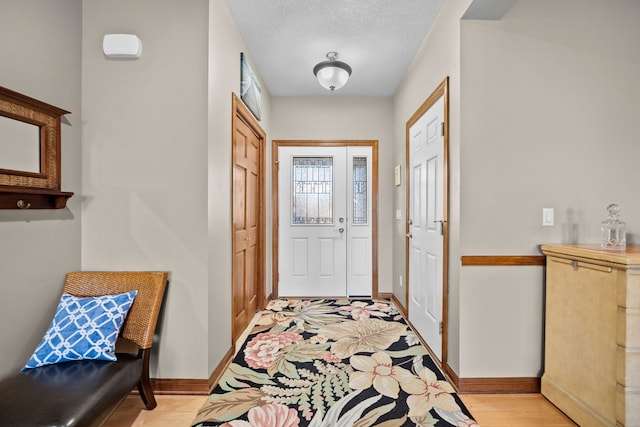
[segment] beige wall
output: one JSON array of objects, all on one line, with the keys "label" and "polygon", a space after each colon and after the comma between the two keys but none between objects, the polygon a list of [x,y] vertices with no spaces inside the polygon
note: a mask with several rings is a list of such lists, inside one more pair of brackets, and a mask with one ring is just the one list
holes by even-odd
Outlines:
[{"label": "beige wall", "polygon": [[[450,76],[450,227],[449,364],[461,378],[539,375],[542,354],[543,268],[460,267],[460,255],[536,254],[538,243],[595,243],[606,203],[621,203],[632,243],[640,243],[638,227],[633,221],[640,211],[632,186],[638,179],[635,117],[640,110],[638,1],[600,2],[519,0],[501,21],[459,21],[471,0],[448,0],[393,98],[272,98],[263,90],[265,115],[261,123],[271,139],[378,139],[380,143],[380,292],[392,292],[403,302],[405,289],[398,282],[405,269],[404,236],[405,186],[393,186],[393,165],[405,163],[405,122],[444,78]],[[0,269],[7,297],[0,299],[0,322],[13,327],[0,329],[1,376],[23,365],[51,319],[66,271],[78,269],[166,269],[172,273],[151,375],[164,378],[207,378],[230,346],[231,253],[231,226],[231,93],[239,91],[239,53],[247,50],[223,0],[180,2],[161,0],[95,2],[27,0],[0,0],[0,55],[4,59],[0,84],[72,111],[62,129],[63,189],[77,193],[61,211],[0,211],[0,239],[7,244],[0,248]],[[103,34],[132,31],[143,39],[143,57],[137,61],[106,61],[100,49]],[[555,207],[556,227],[541,227],[541,207]],[[403,212],[402,222],[393,220],[396,208]]]},{"label": "beige wall", "polygon": [[[539,243],[597,243],[606,203],[621,203],[632,243],[638,243],[638,227],[632,222],[640,207],[631,185],[640,178],[636,162],[639,152],[633,119],[640,110],[639,94],[640,34],[636,23],[640,13],[638,2],[624,1],[605,4],[601,2],[519,0],[500,21],[459,21],[469,1],[447,1],[394,97],[395,159],[401,163],[405,155],[404,129],[407,119],[445,76],[450,76],[450,203],[449,364],[460,377],[533,377],[542,373],[544,269],[527,267],[460,267],[460,255],[537,255]],[[405,290],[398,287],[397,276],[404,273],[404,223],[398,223],[394,233],[394,293],[401,301]],[[541,227],[541,208],[555,208],[555,227]],[[395,195],[396,208],[404,208],[405,199],[402,187]]]},{"label": "beige wall", "polygon": [[[170,270],[171,276],[152,366],[152,375],[161,378],[208,378],[231,346],[231,93],[240,94],[240,54],[246,47],[223,0],[184,2],[148,0],[132,4],[123,0],[121,5],[84,2],[84,56],[83,69],[84,147],[83,268]],[[99,48],[103,33],[130,32],[139,35],[143,44],[142,58],[136,61],[107,61]],[[263,89],[264,129],[269,115],[269,94]]]},{"label": "beige wall", "polygon": [[379,176],[378,229],[378,292],[390,293],[392,289],[392,252],[391,248],[394,212],[392,201],[392,192],[394,187],[392,118],[393,114],[391,98],[383,97],[362,97],[358,98],[334,96],[325,97],[272,97],[272,115],[270,140],[341,140],[345,139],[358,140],[379,140]]},{"label": "beige wall", "polygon": [[[450,234],[449,245],[449,330],[448,363],[457,373],[459,365],[459,287],[460,197],[460,121],[460,19],[471,0],[450,0],[445,2],[432,28],[424,41],[394,96],[393,124],[395,141],[394,154],[394,163],[406,165],[406,123],[412,115],[445,78],[449,76],[449,228]],[[405,265],[406,182],[394,191],[394,208],[402,211],[402,221],[398,221],[393,231],[393,294],[403,303],[406,297],[406,286],[400,287],[398,278],[405,275]]]},{"label": "beige wall", "polygon": [[[0,237],[11,244],[0,250],[0,267],[3,283],[11,283],[0,303],[3,325],[17,325],[0,331],[1,376],[22,366],[42,336],[52,316],[67,271],[82,269],[170,270],[171,276],[152,360],[152,376],[163,378],[207,378],[230,347],[230,249],[219,243],[221,238],[230,243],[230,195],[231,93],[239,91],[239,55],[246,49],[223,0],[189,2],[155,1],[103,3],[63,0],[56,2],[3,0],[0,4],[0,53],[3,58],[2,85],[72,111],[62,126],[62,189],[76,193],[64,211],[0,211]],[[138,61],[106,60],[100,44],[105,33],[133,32],[142,38],[143,56]],[[269,114],[269,94],[263,90],[265,130]]]},{"label": "beige wall", "polygon": [[[579,0],[564,0],[559,2],[520,0],[501,21],[464,21],[462,34],[463,136],[462,210],[474,213],[464,217],[461,231],[464,235],[462,250],[465,254],[502,252],[527,254],[538,253],[537,245],[543,242],[583,243],[599,241],[599,227],[606,214],[605,205],[619,202],[634,240],[639,243],[640,227],[633,219],[640,211],[640,202],[628,185],[640,177],[637,162],[640,146],[637,142],[637,116],[640,109],[638,73],[640,69],[640,2],[630,1],[585,3]],[[554,207],[556,226],[541,227],[542,207]],[[500,239],[495,238],[495,228],[484,226],[498,219],[501,226]]]},{"label": "beige wall", "polygon": [[[224,0],[209,0],[209,72],[208,157],[208,211],[208,320],[209,328],[207,333],[209,352],[208,364],[209,374],[213,371],[230,347],[231,337],[231,269],[232,264],[231,245],[232,207],[231,130],[232,92],[239,96],[240,84],[240,52],[247,53],[247,49]],[[262,83],[262,120],[260,124],[269,139],[270,96]],[[267,280],[270,280],[270,265],[266,259]],[[253,70],[260,80],[259,71],[253,65]],[[270,249],[270,241],[265,246]]]},{"label": "beige wall", "polygon": [[[544,243],[599,243],[599,224],[605,217],[605,206],[613,202],[620,203],[631,241],[639,242],[640,227],[634,220],[640,213],[640,203],[632,187],[640,178],[637,160],[640,156],[640,146],[637,142],[637,116],[640,109],[640,26],[640,3],[631,1],[605,2],[519,0],[501,21],[464,21],[462,25],[462,92],[461,208],[460,255],[506,255],[539,254],[538,245]],[[461,356],[459,374],[464,377],[501,376],[534,376],[541,373],[542,361],[544,277],[542,269],[462,267],[460,292]],[[555,227],[542,227],[542,207],[555,208]]]},{"label": "beige wall", "polygon": [[61,0],[54,2],[47,0],[0,0],[0,85],[72,112],[65,116],[62,125],[62,190],[76,193],[69,201],[66,210],[0,210],[0,277],[2,292],[0,301],[0,377],[22,368],[40,340],[53,316],[62,288],[65,272],[80,269],[80,173],[81,89],[80,82],[81,60],[81,0]]},{"label": "beige wall", "polygon": [[[83,1],[83,175],[82,268],[108,270],[168,270],[170,279],[153,354],[151,376],[164,378],[207,378],[210,373],[207,364],[207,335],[208,331],[207,204],[207,68],[208,4],[206,0],[179,2],[168,0],[114,0],[107,2]],[[141,37],[143,48],[142,57],[136,61],[105,59],[101,48],[102,36],[108,33],[133,33]]]}]

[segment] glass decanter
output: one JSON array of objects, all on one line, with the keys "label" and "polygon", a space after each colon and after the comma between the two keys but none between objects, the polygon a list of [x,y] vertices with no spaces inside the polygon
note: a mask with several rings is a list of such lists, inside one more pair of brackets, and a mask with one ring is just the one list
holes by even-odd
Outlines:
[{"label": "glass decanter", "polygon": [[601,222],[601,248],[607,250],[626,251],[626,224],[620,220],[619,216],[620,208],[617,204],[611,204],[607,206],[608,215],[606,220]]}]

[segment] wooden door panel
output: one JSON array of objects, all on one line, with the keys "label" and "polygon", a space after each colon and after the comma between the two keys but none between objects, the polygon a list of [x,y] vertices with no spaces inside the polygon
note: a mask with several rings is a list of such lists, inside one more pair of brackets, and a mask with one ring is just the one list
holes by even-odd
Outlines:
[{"label": "wooden door panel", "polygon": [[245,255],[243,250],[235,254],[233,260],[233,271],[234,269],[232,292],[232,302],[233,326],[234,330],[238,328],[243,328],[247,315],[245,308],[245,276],[246,272],[245,265]]},{"label": "wooden door panel", "polygon": [[258,283],[256,271],[257,261],[257,245],[251,245],[245,252],[245,290],[244,307],[246,314],[246,327],[257,310]]},{"label": "wooden door panel", "polygon": [[234,213],[233,220],[236,233],[246,230],[246,219],[245,214],[246,206],[245,202],[246,194],[246,170],[238,165],[234,165],[234,184],[233,210]]},{"label": "wooden door panel", "polygon": [[264,230],[263,194],[264,170],[263,165],[265,135],[246,108],[234,98],[233,172],[233,249],[234,253],[232,289],[232,312],[233,324],[232,337],[234,342],[248,325],[256,311],[262,308],[264,267],[263,228]]}]

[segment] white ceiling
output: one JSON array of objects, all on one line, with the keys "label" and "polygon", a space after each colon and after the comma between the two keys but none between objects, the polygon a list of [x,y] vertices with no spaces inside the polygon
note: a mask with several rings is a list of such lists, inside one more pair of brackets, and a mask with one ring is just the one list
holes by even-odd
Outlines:
[{"label": "white ceiling", "polygon": [[[272,96],[392,96],[445,0],[225,0],[247,45],[249,55]],[[328,51],[338,51],[340,60],[349,64],[353,70],[351,77],[344,87],[332,93],[320,86],[312,72],[313,66],[325,59]]]}]

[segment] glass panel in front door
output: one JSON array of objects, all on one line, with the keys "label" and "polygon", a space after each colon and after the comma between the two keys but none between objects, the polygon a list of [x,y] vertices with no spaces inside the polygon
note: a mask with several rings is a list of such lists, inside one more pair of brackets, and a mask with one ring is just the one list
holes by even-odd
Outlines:
[{"label": "glass panel in front door", "polygon": [[293,225],[328,224],[333,224],[333,157],[292,157],[292,186],[293,190],[291,219]]}]

